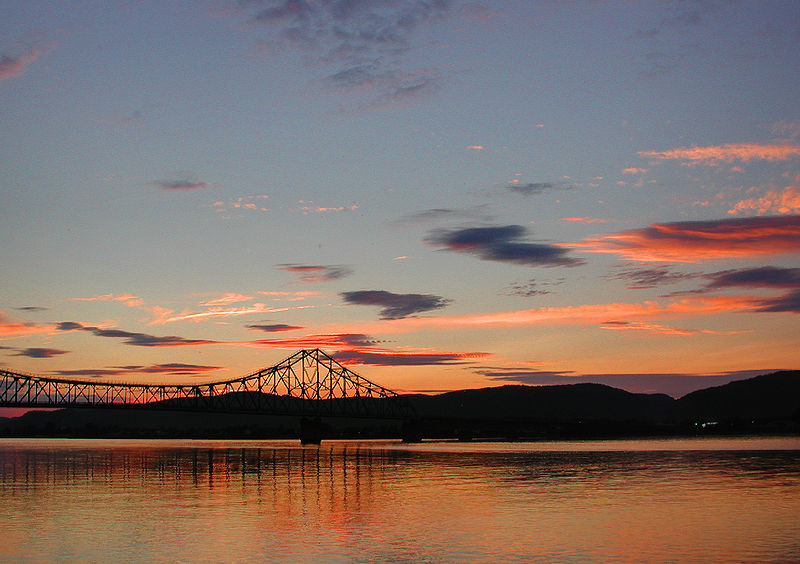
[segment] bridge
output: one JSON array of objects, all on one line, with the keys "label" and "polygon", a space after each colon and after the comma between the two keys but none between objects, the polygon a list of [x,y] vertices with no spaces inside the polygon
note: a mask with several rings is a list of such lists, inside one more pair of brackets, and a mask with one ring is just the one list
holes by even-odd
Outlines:
[{"label": "bridge", "polygon": [[298,351],[280,363],[241,378],[209,383],[185,385],[161,385],[116,383],[53,378],[24,374],[0,369],[0,407],[61,408],[138,408],[299,416],[304,418],[343,417],[407,420],[414,419],[414,410],[408,399],[353,372],[319,349]]}]

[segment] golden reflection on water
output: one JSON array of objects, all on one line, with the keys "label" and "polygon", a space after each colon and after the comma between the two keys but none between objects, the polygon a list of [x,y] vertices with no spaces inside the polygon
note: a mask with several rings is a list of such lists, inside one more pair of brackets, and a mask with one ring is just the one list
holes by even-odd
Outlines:
[{"label": "golden reflection on water", "polygon": [[442,443],[406,446],[396,443],[324,443],[319,447],[303,447],[293,442],[265,442],[0,440],[0,502],[2,506],[0,560],[34,560],[255,561],[429,562],[486,561],[792,561],[800,552],[800,443],[795,439],[766,442],[677,442],[481,444]]}]

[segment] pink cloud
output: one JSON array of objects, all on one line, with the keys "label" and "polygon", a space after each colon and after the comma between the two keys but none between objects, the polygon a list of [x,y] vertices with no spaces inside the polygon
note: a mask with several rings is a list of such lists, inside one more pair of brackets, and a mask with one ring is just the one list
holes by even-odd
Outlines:
[{"label": "pink cloud", "polygon": [[48,334],[54,332],[54,327],[49,325],[39,325],[32,322],[20,321],[9,318],[5,312],[0,311],[0,338],[18,337],[39,334]]},{"label": "pink cloud", "polygon": [[253,297],[231,292],[228,292],[217,298],[211,299],[199,305],[206,307],[222,306],[230,304],[251,300]]},{"label": "pink cloud", "polygon": [[110,292],[109,294],[99,295],[86,298],[72,298],[73,301],[91,301],[114,302],[119,302],[129,307],[137,307],[142,306],[144,302],[142,298],[129,294],[124,294],[116,295]]},{"label": "pink cloud", "polygon": [[586,217],[566,217],[560,219],[563,221],[589,224],[598,223],[605,223],[606,220],[598,218]]},{"label": "pink cloud", "polygon": [[617,254],[628,260],[644,262],[696,262],[704,260],[742,258],[774,254],[793,253],[800,251],[800,215],[786,215],[786,216],[680,222],[663,224],[654,224],[646,228],[593,237],[577,243],[564,244],[565,247],[577,248],[587,252]]},{"label": "pink cloud", "polygon": [[255,314],[271,313],[287,311],[290,309],[303,309],[312,306],[303,306],[292,308],[268,308],[264,303],[256,303],[251,306],[247,307],[226,308],[222,307],[214,307],[206,311],[196,312],[183,312],[177,315],[165,316],[161,316],[148,324],[152,325],[163,324],[188,320],[200,321],[208,318],[216,318],[237,316]]},{"label": "pink cloud", "polygon": [[683,160],[695,164],[717,165],[722,162],[729,163],[736,161],[748,162],[752,160],[781,161],[791,159],[800,155],[800,146],[788,144],[765,144],[744,143],[740,144],[725,144],[717,146],[680,148],[664,151],[638,151],[639,156],[664,160]]},{"label": "pink cloud", "polygon": [[24,72],[25,68],[44,54],[44,51],[38,50],[34,50],[25,54],[15,57],[7,55],[0,56],[0,81],[13,77],[19,76]]},{"label": "pink cloud", "polygon": [[471,150],[474,150],[479,151],[484,150],[484,146],[482,145],[469,145],[467,148]]},{"label": "pink cloud", "polygon": [[800,174],[794,180],[794,185],[788,186],[781,190],[769,190],[763,196],[739,201],[727,212],[730,214],[735,215],[742,212],[754,211],[759,215],[763,215],[768,213],[783,214],[791,214],[800,212]]},{"label": "pink cloud", "polygon": [[299,349],[320,348],[335,351],[334,358],[346,365],[395,366],[443,365],[460,364],[489,356],[488,353],[421,350],[393,350],[374,347],[378,342],[361,333],[334,333],[311,335],[297,338],[269,339],[239,343],[241,345],[251,347],[264,347],[284,349]]}]

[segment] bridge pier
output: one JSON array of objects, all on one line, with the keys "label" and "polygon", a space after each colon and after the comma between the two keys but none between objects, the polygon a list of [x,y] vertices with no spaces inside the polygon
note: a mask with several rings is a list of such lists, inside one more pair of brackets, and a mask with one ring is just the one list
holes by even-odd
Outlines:
[{"label": "bridge pier", "polygon": [[401,429],[402,443],[407,443],[422,442],[422,425],[420,421],[415,419],[416,420],[407,420],[403,421]]},{"label": "bridge pier", "polygon": [[324,437],[328,434],[329,426],[323,423],[320,418],[311,419],[303,417],[300,423],[300,438],[301,444],[314,444],[319,445]]}]

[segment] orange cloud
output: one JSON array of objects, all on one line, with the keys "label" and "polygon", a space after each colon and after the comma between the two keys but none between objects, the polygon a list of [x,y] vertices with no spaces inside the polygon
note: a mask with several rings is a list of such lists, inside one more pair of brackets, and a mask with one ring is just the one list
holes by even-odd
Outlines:
[{"label": "orange cloud", "polygon": [[741,212],[754,211],[759,215],[763,215],[768,213],[789,214],[800,212],[800,174],[795,179],[795,185],[785,187],[782,191],[778,190],[771,190],[767,192],[761,197],[748,199],[737,202],[727,213],[735,215]]},{"label": "orange cloud", "polygon": [[282,312],[291,309],[304,309],[313,306],[302,306],[294,308],[268,308],[264,303],[257,303],[249,307],[229,308],[215,307],[203,312],[185,312],[175,315],[167,317],[160,317],[149,323],[151,325],[164,324],[178,321],[191,320],[197,321],[208,318],[228,317],[253,314]]},{"label": "orange cloud", "polygon": [[440,327],[450,330],[458,329],[537,325],[608,325],[608,320],[613,320],[617,323],[670,318],[690,317],[738,312],[757,312],[764,304],[764,298],[753,296],[693,296],[670,302],[647,301],[639,303],[619,303],[591,304],[576,306],[547,307],[531,309],[445,317],[421,317],[390,320],[370,324],[366,323],[347,327],[348,331],[368,332],[374,334],[386,334]]},{"label": "orange cloud", "polygon": [[138,307],[144,304],[143,298],[128,294],[115,295],[110,293],[110,294],[99,295],[86,298],[72,298],[73,301],[105,301],[103,302],[113,301],[122,303],[127,306],[132,307]]},{"label": "orange cloud", "polygon": [[0,82],[8,78],[20,76],[24,72],[25,68],[45,53],[40,50],[35,50],[28,53],[16,57],[7,55],[0,56]]},{"label": "orange cloud", "polygon": [[32,322],[19,321],[9,318],[5,312],[0,311],[0,338],[17,337],[38,334],[46,334],[54,332],[54,327],[47,325],[39,325]]},{"label": "orange cloud", "polygon": [[211,299],[199,305],[206,307],[210,307],[227,305],[233,303],[241,302],[250,300],[252,297],[236,293],[228,292],[217,298]]},{"label": "orange cloud", "polygon": [[566,217],[560,219],[563,221],[567,221],[572,222],[589,224],[598,223],[604,223],[606,220],[598,218],[586,217]]},{"label": "orange cloud", "polygon": [[717,146],[680,148],[664,151],[644,151],[638,152],[639,156],[664,160],[683,160],[695,164],[717,165],[722,162],[729,163],[736,161],[748,162],[752,160],[781,161],[800,156],[800,146],[788,144],[766,144],[745,143],[741,144],[725,144]]},{"label": "orange cloud", "polygon": [[578,243],[563,244],[563,246],[581,249],[585,252],[617,254],[628,260],[647,262],[697,262],[703,260],[741,258],[765,255],[800,252],[800,215],[780,216],[654,224],[646,228],[593,237]]},{"label": "orange cloud", "polygon": [[717,331],[667,327],[663,325],[649,322],[619,321],[608,321],[601,325],[602,329],[621,331],[645,331],[649,333],[658,334],[680,336],[690,336],[700,334],[731,335],[744,333],[741,331],[725,331],[723,332]]}]

